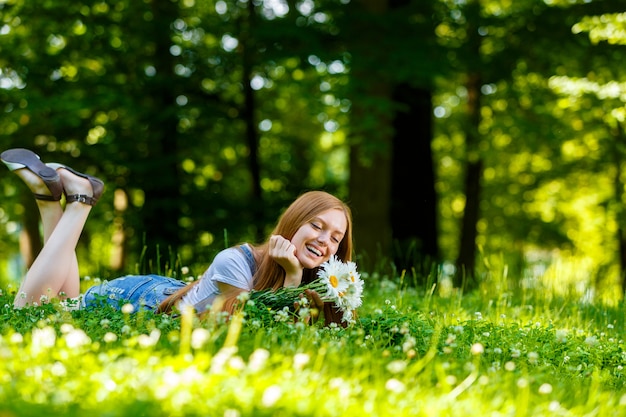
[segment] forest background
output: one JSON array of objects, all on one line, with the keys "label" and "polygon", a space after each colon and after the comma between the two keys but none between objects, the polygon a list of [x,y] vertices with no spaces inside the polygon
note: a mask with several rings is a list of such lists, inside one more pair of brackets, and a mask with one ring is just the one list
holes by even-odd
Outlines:
[{"label": "forest background", "polygon": [[[285,0],[55,1],[0,0],[0,148],[27,147],[49,162],[61,162],[103,178],[108,188],[89,219],[79,247],[82,275],[108,278],[131,272],[201,273],[217,251],[237,242],[263,240],[282,210],[302,191],[324,188],[349,202],[353,210],[357,260],[361,270],[386,270],[421,286],[448,276],[456,287],[474,288],[496,269],[518,286],[559,277],[555,287],[615,301],[623,297],[626,259],[625,188],[626,14],[619,2],[603,0]],[[0,283],[7,284],[21,275],[41,246],[37,209],[25,186],[7,170],[2,174],[0,218]],[[570,274],[552,273],[567,264]]]}]

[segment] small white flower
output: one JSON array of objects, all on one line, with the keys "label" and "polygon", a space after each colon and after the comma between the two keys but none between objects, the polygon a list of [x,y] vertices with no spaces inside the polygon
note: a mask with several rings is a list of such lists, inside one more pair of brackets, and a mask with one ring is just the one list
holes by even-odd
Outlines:
[{"label": "small white flower", "polygon": [[289,321],[290,316],[289,315],[289,309],[290,308],[286,307],[281,310],[277,311],[274,315],[274,320],[277,322],[285,322]]},{"label": "small white flower", "polygon": [[122,313],[126,314],[130,314],[134,312],[134,307],[132,304],[128,303],[127,303],[123,305],[121,309]]},{"label": "small white flower", "polygon": [[311,312],[310,309],[305,307],[306,308],[300,308],[298,311],[298,316],[303,320],[308,318],[311,316]]},{"label": "small white flower", "polygon": [[561,343],[565,343],[567,340],[567,330],[563,329],[561,329],[556,331],[556,340]]},{"label": "small white flower", "polygon": [[471,353],[474,355],[478,355],[484,353],[484,347],[483,345],[479,343],[476,343],[472,345],[471,349]]},{"label": "small white flower", "polygon": [[207,343],[210,338],[210,332],[203,328],[197,328],[192,331],[191,340],[191,344],[192,348],[196,349],[200,349]]},{"label": "small white flower", "polygon": [[69,333],[74,330],[74,328],[71,324],[67,323],[65,323],[61,325],[60,328],[61,333],[65,334]]},{"label": "small white flower", "polygon": [[262,398],[262,405],[268,408],[271,407],[281,398],[282,394],[282,390],[278,385],[273,385],[264,390]]},{"label": "small white flower", "polygon": [[310,356],[307,354],[303,353],[299,353],[293,356],[293,365],[295,369],[300,370],[307,364],[308,364],[310,360]]},{"label": "small white flower", "polygon": [[91,343],[91,339],[87,335],[82,329],[73,329],[64,336],[67,347],[70,349],[88,345]]},{"label": "small white flower", "polygon": [[387,365],[387,370],[390,372],[395,374],[403,372],[406,368],[407,364],[405,361],[399,360],[394,360]]},{"label": "small white flower", "polygon": [[51,327],[46,327],[39,329],[34,329],[32,332],[32,340],[31,345],[34,351],[42,351],[47,350],[55,346],[56,340],[56,334],[55,330]]},{"label": "small white flower", "polygon": [[108,332],[104,335],[103,340],[103,341],[107,343],[111,343],[117,341],[117,335],[111,332]]},{"label": "small white flower", "polygon": [[405,341],[402,345],[402,348],[403,352],[407,352],[412,349],[416,346],[416,339],[412,337],[406,337]]},{"label": "small white flower", "polygon": [[53,376],[62,377],[66,375],[67,373],[65,366],[60,362],[56,361],[52,366],[50,370]]},{"label": "small white flower", "polygon": [[241,302],[245,302],[249,300],[250,296],[250,293],[246,291],[239,293],[236,298],[237,300]]},{"label": "small white flower", "polygon": [[518,388],[523,388],[521,389],[528,387],[529,383],[529,381],[525,378],[521,377],[523,378],[521,378],[517,380],[517,384]]},{"label": "small white flower", "polygon": [[389,391],[397,393],[403,392],[405,390],[405,386],[404,383],[394,378],[392,378],[386,381],[385,388]]},{"label": "small white flower", "polygon": [[13,333],[10,337],[10,342],[14,344],[21,344],[23,341],[23,337],[21,333]]},{"label": "small white flower", "polygon": [[552,392],[553,388],[549,383],[544,383],[539,387],[538,392],[541,394],[549,394]]},{"label": "small white flower", "polygon": [[257,372],[261,370],[265,365],[270,356],[270,352],[267,350],[262,348],[258,348],[250,355],[249,359],[248,368],[253,372]]},{"label": "small white flower", "polygon": [[241,357],[239,356],[233,356],[227,361],[227,365],[230,369],[240,371],[244,369],[245,369],[245,363]]}]

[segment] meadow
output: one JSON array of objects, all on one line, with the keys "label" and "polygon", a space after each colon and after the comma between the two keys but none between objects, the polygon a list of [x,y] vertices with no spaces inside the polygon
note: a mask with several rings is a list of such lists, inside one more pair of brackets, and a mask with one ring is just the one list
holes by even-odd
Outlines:
[{"label": "meadow", "polygon": [[574,294],[556,295],[539,284],[524,288],[514,283],[485,281],[477,291],[463,294],[437,282],[427,288],[415,288],[401,279],[362,274],[366,287],[356,322],[347,327],[296,322],[280,314],[247,309],[228,320],[219,315],[201,321],[187,312],[180,317],[109,309],[68,311],[57,302],[20,310],[12,309],[12,289],[3,289],[0,305],[0,416],[33,416],[52,415],[75,416],[356,416],[626,416],[624,305],[599,305]]}]

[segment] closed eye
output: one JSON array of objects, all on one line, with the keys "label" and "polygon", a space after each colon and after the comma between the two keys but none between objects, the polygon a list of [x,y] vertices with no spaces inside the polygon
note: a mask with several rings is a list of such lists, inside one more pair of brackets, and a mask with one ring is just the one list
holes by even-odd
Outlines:
[{"label": "closed eye", "polygon": [[[311,222],[310,225],[316,230],[322,230],[324,229],[323,225],[313,222]],[[336,243],[339,244],[343,238],[343,236],[337,236],[333,235],[332,237],[331,235],[331,240]]]}]

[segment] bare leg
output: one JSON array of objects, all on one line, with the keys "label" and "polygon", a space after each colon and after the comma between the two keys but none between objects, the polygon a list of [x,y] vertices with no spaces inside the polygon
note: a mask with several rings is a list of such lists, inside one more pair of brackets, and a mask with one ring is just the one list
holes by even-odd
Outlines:
[{"label": "bare leg", "polygon": [[[80,290],[80,284],[78,266],[76,258],[75,249],[91,208],[90,205],[77,202],[67,204],[64,212],[58,202],[37,200],[42,219],[44,234],[44,246],[27,273],[14,301],[14,306],[19,308],[28,304],[39,303],[42,296],[49,298],[57,297],[62,298],[79,296]],[[59,169],[66,195],[79,194],[92,195],[91,185],[87,179],[77,176],[65,169]],[[26,183],[32,191],[41,191],[41,187],[46,187],[35,175],[25,169],[15,171]]]}]

